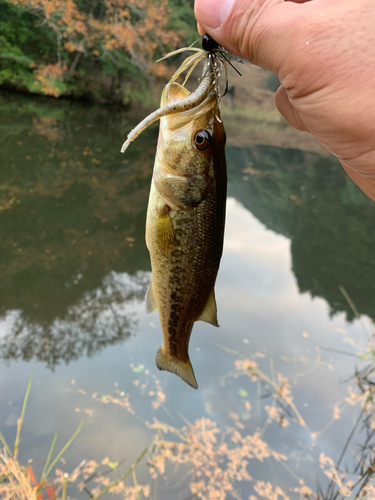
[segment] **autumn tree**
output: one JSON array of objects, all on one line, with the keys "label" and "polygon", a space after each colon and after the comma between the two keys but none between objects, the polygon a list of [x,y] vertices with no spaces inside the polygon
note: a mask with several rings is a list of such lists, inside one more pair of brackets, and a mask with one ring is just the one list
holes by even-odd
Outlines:
[{"label": "autumn tree", "polygon": [[[29,60],[29,66],[33,73],[34,81],[32,90],[55,96],[67,93],[74,87],[74,83],[84,76],[91,75],[91,84],[95,76],[111,76],[119,89],[121,81],[127,82],[140,76],[146,79],[153,75],[161,75],[166,70],[163,65],[155,63],[155,59],[169,49],[176,47],[181,36],[181,32],[170,29],[168,24],[170,11],[166,0],[101,0],[90,2],[86,0],[6,0],[5,2],[32,15],[36,20],[36,26],[48,30],[54,41],[55,50],[46,57],[38,60]],[[90,84],[85,84],[89,91]]]}]

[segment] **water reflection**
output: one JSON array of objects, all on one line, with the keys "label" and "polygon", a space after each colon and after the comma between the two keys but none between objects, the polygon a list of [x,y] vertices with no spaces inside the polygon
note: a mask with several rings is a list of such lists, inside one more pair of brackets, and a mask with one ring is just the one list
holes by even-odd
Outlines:
[{"label": "water reflection", "polygon": [[[374,427],[373,402],[373,331],[364,337],[357,322],[347,325],[341,312],[351,321],[354,311],[338,288],[342,284],[360,313],[374,318],[374,205],[350,182],[334,160],[307,152],[260,146],[245,148],[228,147],[229,189],[227,241],[217,290],[221,328],[216,332],[199,322],[191,342],[196,372],[201,371],[202,388],[195,394],[173,377],[156,372],[153,359],[162,339],[156,318],[140,314],[150,269],[144,238],[144,224],[157,129],[146,130],[124,157],[116,153],[131,124],[121,111],[3,95],[0,105],[3,110],[0,139],[4,159],[0,173],[0,312],[5,332],[0,340],[0,355],[10,366],[0,372],[0,420],[4,434],[12,434],[22,401],[24,383],[33,369],[41,386],[35,385],[28,413],[25,459],[47,455],[53,433],[57,430],[66,442],[83,413],[88,420],[87,429],[67,456],[69,472],[84,459],[95,457],[96,463],[81,469],[86,480],[106,455],[113,462],[127,458],[127,468],[145,446],[153,443],[146,463],[137,468],[139,492],[132,482],[119,493],[136,500],[141,490],[157,499],[197,498],[295,498],[316,490],[317,478],[324,488],[324,498],[340,498],[354,487],[355,495],[372,472]],[[75,498],[88,498],[72,482],[70,493]],[[361,376],[348,382],[357,362]],[[300,291],[324,299],[312,301]],[[11,363],[15,359],[42,363]],[[46,377],[45,366],[56,371]],[[80,358],[80,363],[57,366]],[[319,349],[333,347],[338,353]],[[350,434],[350,446],[346,448],[345,441]],[[369,496],[371,481],[366,486]]]},{"label": "water reflection", "polygon": [[62,362],[68,363],[85,355],[89,357],[99,353],[103,348],[125,340],[136,331],[137,324],[134,313],[127,311],[134,301],[143,301],[149,280],[149,273],[138,273],[132,276],[125,273],[121,274],[110,272],[103,280],[101,286],[96,289],[83,293],[79,301],[73,306],[69,306],[67,310],[63,316],[55,318],[52,322],[28,316],[24,311],[13,311],[7,315],[6,320],[8,324],[7,332],[0,340],[0,357],[6,361],[17,359],[28,361],[33,358],[44,363],[51,369]]},{"label": "water reflection", "polygon": [[[7,337],[7,349],[2,348],[3,357],[30,359],[32,350],[20,338],[25,338],[27,329],[31,338],[44,338],[54,355],[48,361],[49,367],[56,363],[59,355],[53,344],[52,325],[72,317],[85,301],[84,296],[103,286],[105,276],[112,271],[135,275],[138,270],[149,270],[149,261],[144,241],[144,222],[154,151],[155,130],[148,131],[141,136],[125,157],[117,154],[119,142],[130,125],[122,112],[101,107],[85,108],[79,105],[17,96],[5,93],[1,97],[2,119],[0,139],[4,158],[0,175],[0,270],[2,275],[0,315],[5,316],[10,311],[18,311],[13,322],[13,334]],[[375,241],[375,210],[373,205],[347,177],[334,159],[307,152],[262,146],[239,148],[229,146],[227,151],[229,174],[228,194],[235,197],[268,228],[292,239],[292,265],[300,291],[324,298],[330,305],[331,315],[344,310],[349,320],[353,319],[353,311],[339,289],[342,284],[360,312],[374,318],[375,260],[373,253]],[[67,362],[69,357],[64,349],[60,356]],[[97,302],[91,313],[97,316]],[[109,333],[108,342],[113,342],[113,336]]]},{"label": "water reflection", "polygon": [[352,182],[335,159],[307,152],[262,146],[255,146],[250,149],[228,147],[229,195],[234,196],[268,228],[291,239],[292,266],[300,291],[324,298],[328,302],[332,315],[344,311],[351,321],[355,317],[352,309],[340,291],[339,285],[344,287],[361,314],[375,318],[375,258],[373,250],[375,243],[375,205]]},{"label": "water reflection", "polygon": [[[122,122],[102,107],[83,110],[80,106],[25,98],[5,94],[1,100],[3,133],[1,137],[3,160],[0,176],[0,270],[2,278],[0,285],[0,315],[5,317],[11,313],[11,327],[1,344],[1,354],[4,359],[21,358],[28,361],[33,357],[46,362],[51,369],[60,359],[67,362],[84,354],[92,354],[105,346],[126,338],[134,328],[134,321],[118,312],[118,305],[135,299],[143,300],[147,279],[140,271],[149,269],[149,261],[144,242],[144,218],[154,151],[146,135],[126,158],[114,154],[118,150]],[[115,273],[127,273],[129,283],[120,286]],[[107,329],[102,325],[107,312]]]},{"label": "water reflection", "polygon": [[[367,359],[342,393],[333,401],[329,409],[320,403],[317,408],[323,415],[318,423],[314,411],[303,405],[297,392],[306,388],[305,379],[308,374],[318,378],[326,364],[322,358],[316,364],[310,358],[311,366],[305,373],[298,373],[296,360],[285,361],[284,368],[289,377],[279,372],[272,373],[271,359],[264,353],[255,353],[248,358],[240,353],[232,352],[233,370],[222,379],[218,397],[225,397],[226,409],[221,418],[213,418],[202,415],[190,422],[164,391],[160,380],[143,367],[133,365],[133,386],[127,393],[120,387],[109,393],[96,392],[90,397],[82,396],[79,411],[99,412],[98,407],[106,407],[108,414],[113,407],[122,409],[122,419],[127,414],[143,423],[146,432],[150,430],[154,433],[148,456],[147,474],[140,486],[140,491],[153,492],[155,498],[172,499],[199,498],[203,500],[232,498],[245,499],[265,498],[269,500],[297,498],[342,499],[349,496],[366,496],[372,499],[375,489],[373,480],[375,423],[374,385],[373,380],[374,366],[373,343],[357,353],[354,341],[352,355]],[[140,399],[145,397],[154,410],[160,410],[149,420]],[[330,437],[339,430],[341,439],[338,449],[334,447]],[[94,470],[98,471],[98,483],[105,486],[105,478],[100,475],[100,463],[95,463]],[[129,485],[119,491],[136,496],[136,490],[129,491]],[[96,411],[92,409],[92,398],[96,403]]]}]

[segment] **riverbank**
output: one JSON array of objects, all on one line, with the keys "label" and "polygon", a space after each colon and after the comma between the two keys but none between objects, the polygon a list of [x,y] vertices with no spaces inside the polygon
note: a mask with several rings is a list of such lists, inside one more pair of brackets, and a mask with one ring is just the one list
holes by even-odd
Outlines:
[{"label": "riverbank", "polygon": [[[260,144],[280,147],[286,149],[299,149],[326,155],[328,154],[321,144],[308,133],[298,131],[288,124],[277,110],[274,97],[278,84],[277,76],[267,70],[248,63],[243,64],[235,63],[243,76],[238,75],[234,70],[228,68],[228,92],[221,102],[222,116],[227,136],[227,145],[242,147],[249,147],[255,144]],[[190,79],[187,85],[190,91],[194,89],[201,70],[199,68]],[[153,90],[153,101],[158,103],[164,84],[159,83]],[[170,75],[174,70],[170,69]]]},{"label": "riverbank", "polygon": [[[287,123],[277,110],[274,99],[275,91],[277,87],[277,78],[269,71],[251,64],[240,65],[241,76],[230,70],[229,75],[229,90],[226,96],[222,99],[221,108],[227,135],[227,144],[239,147],[248,147],[255,144],[261,144],[280,147],[287,149],[300,149],[326,155],[325,149],[310,134],[297,131]],[[128,81],[114,82],[108,77],[96,82],[92,88],[87,88],[85,92],[63,95],[57,98],[53,96],[43,96],[47,99],[75,101],[83,103],[113,106],[119,111],[124,110],[131,115],[147,114],[157,108],[162,91],[167,81],[164,77],[154,78],[152,87],[141,86],[135,91],[135,84]],[[12,88],[8,85],[1,88],[30,95],[36,95],[22,88]],[[195,87],[199,74],[198,70],[190,79],[188,86],[192,91]],[[124,93],[121,89],[127,85],[127,93],[133,96],[133,100],[124,101],[122,97]],[[176,68],[172,66],[167,69],[168,75],[173,74]],[[117,86],[118,92],[114,94],[111,90],[112,85]],[[128,91],[132,85],[132,92]]]}]

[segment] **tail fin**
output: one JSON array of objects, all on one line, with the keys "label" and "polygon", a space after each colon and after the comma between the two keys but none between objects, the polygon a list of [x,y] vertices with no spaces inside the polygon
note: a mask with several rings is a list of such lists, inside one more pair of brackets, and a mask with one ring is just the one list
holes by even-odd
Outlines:
[{"label": "tail fin", "polygon": [[158,351],[156,357],[156,365],[159,370],[164,370],[168,371],[177,375],[188,384],[195,389],[198,389],[198,385],[196,381],[193,369],[189,359],[186,363],[182,363],[177,361],[173,358],[163,353],[162,346]]}]

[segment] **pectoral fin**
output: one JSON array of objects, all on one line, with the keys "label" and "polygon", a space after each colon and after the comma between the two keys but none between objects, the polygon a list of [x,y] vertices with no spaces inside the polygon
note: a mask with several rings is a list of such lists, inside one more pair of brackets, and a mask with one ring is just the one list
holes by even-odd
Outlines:
[{"label": "pectoral fin", "polygon": [[174,247],[175,243],[175,238],[173,226],[167,208],[159,210],[157,220],[156,237],[157,243],[159,247],[165,255],[169,255]]},{"label": "pectoral fin", "polygon": [[146,294],[146,310],[147,314],[149,314],[158,309],[158,308],[155,295],[153,286],[153,282],[151,281],[149,288]]},{"label": "pectoral fin", "polygon": [[214,326],[219,327],[219,326],[217,318],[217,308],[215,296],[214,292],[214,288],[212,288],[208,299],[203,311],[198,319],[199,321],[203,321],[213,325]]}]

